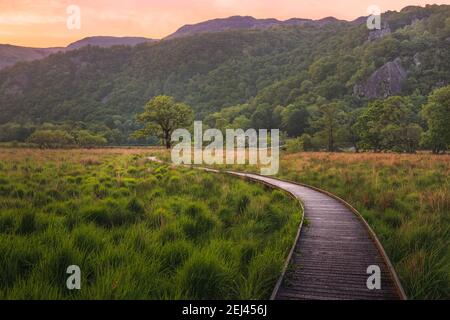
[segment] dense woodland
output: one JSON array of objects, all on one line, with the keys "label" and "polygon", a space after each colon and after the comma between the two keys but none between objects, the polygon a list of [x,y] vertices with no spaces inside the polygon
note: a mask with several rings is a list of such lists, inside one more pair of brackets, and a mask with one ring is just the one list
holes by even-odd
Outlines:
[{"label": "dense woodland", "polygon": [[[135,119],[149,100],[158,95],[169,95],[193,108],[195,117],[216,128],[281,128],[288,150],[361,150],[413,152],[421,148],[443,153],[450,144],[447,125],[450,121],[450,65],[450,6],[428,6],[424,8],[408,7],[399,12],[389,12],[383,15],[383,23],[391,31],[371,40],[364,20],[361,24],[339,22],[321,27],[313,26],[284,26],[261,30],[244,30],[195,35],[131,47],[117,46],[110,48],[89,47],[65,53],[58,53],[39,61],[21,63],[0,72],[0,141],[30,142],[44,147],[143,144],[158,143],[158,139],[137,140],[131,134],[143,126]],[[399,93],[386,92],[378,97],[368,97],[356,90],[378,70],[391,61],[398,61],[407,74]]]}]

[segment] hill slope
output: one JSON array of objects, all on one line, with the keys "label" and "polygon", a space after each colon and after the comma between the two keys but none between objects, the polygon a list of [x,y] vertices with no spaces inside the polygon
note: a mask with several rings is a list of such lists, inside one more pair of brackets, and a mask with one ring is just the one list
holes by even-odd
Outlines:
[{"label": "hill slope", "polygon": [[[270,109],[295,103],[312,104],[319,99],[344,101],[348,107],[359,107],[368,97],[363,92],[378,92],[382,95],[419,93],[426,96],[432,89],[449,83],[450,73],[448,62],[450,55],[450,6],[427,6],[426,8],[410,7],[400,12],[390,12],[383,17],[390,30],[374,37],[365,26],[350,23],[315,26],[279,26],[267,29],[233,30],[217,33],[207,33],[143,44],[133,47],[128,46],[107,48],[85,47],[79,50],[55,54],[43,60],[21,64],[0,72],[0,123],[15,121],[36,123],[66,121],[79,121],[105,123],[111,128],[130,126],[135,115],[151,97],[160,94],[168,94],[193,106],[199,119],[227,107],[251,102],[246,115],[251,116],[256,106],[265,105]],[[402,67],[388,70],[404,70],[407,78],[398,77],[403,83],[393,83],[392,88],[399,88],[399,92],[381,91],[366,86],[384,86],[386,78],[380,70],[394,60]],[[377,81],[367,81],[378,72]]]},{"label": "hill slope", "polygon": [[157,41],[157,40],[141,37],[122,37],[100,36],[95,36],[93,37],[88,37],[70,44],[67,48],[67,50],[75,50],[89,45],[94,46],[105,47],[109,47],[117,45],[124,45],[133,46],[138,44]]},{"label": "hill slope", "polygon": [[202,33],[206,33],[221,32],[231,30],[254,29],[263,29],[278,26],[325,26],[325,25],[339,22],[343,23],[346,22],[332,17],[328,17],[323,19],[317,20],[294,18],[285,21],[281,21],[273,18],[267,19],[259,19],[249,16],[234,16],[227,18],[210,20],[196,24],[183,26],[174,33],[166,38],[173,38]]},{"label": "hill slope", "polygon": [[139,37],[118,37],[98,36],[96,37],[88,37],[70,44],[65,48],[61,47],[51,48],[33,48],[0,44],[0,70],[13,65],[18,62],[38,60],[46,57],[53,53],[70,50],[75,50],[89,45],[103,47],[109,47],[117,45],[126,45],[133,46],[142,43],[158,41],[156,40]]},{"label": "hill slope", "polygon": [[30,61],[44,58],[53,53],[61,50],[63,48],[30,48],[10,45],[6,45],[0,44],[0,70],[12,65],[20,61]]}]

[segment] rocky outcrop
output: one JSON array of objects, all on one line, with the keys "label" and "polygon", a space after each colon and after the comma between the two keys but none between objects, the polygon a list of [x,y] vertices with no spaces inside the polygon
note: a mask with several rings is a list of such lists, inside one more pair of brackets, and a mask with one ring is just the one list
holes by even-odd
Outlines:
[{"label": "rocky outcrop", "polygon": [[398,58],[393,61],[387,63],[372,74],[365,82],[355,86],[354,89],[354,95],[371,99],[374,98],[383,98],[400,93],[402,89],[402,86],[407,76],[407,73],[401,65],[400,59]]},{"label": "rocky outcrop", "polygon": [[382,38],[392,33],[391,29],[389,25],[389,24],[386,23],[382,25],[381,29],[379,29],[371,30],[369,33],[368,40],[370,41],[374,41],[378,39]]}]

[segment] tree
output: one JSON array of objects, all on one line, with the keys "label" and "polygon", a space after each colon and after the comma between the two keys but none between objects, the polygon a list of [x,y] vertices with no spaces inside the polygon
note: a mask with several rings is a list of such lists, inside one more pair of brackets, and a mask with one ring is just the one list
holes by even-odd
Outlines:
[{"label": "tree", "polygon": [[360,116],[362,112],[362,108],[360,108],[351,111],[345,114],[345,119],[343,127],[343,131],[344,139],[355,151],[357,154],[359,151],[359,147],[360,137],[358,133],[356,125],[359,117]]},{"label": "tree", "polygon": [[0,126],[0,142],[6,142],[15,141],[24,142],[34,131],[36,129],[34,125],[28,124],[24,125],[15,123],[8,123]]},{"label": "tree", "polygon": [[256,110],[252,115],[251,120],[253,125],[255,129],[269,129],[276,128],[278,127],[276,122],[277,120],[274,116],[274,110],[269,104],[265,103],[258,106],[257,106]]},{"label": "tree", "polygon": [[339,103],[333,102],[324,104],[318,107],[318,116],[312,121],[312,126],[319,129],[319,134],[325,134],[327,141],[327,151],[331,152],[335,151],[335,141],[336,135],[338,128],[342,121],[343,113],[341,110],[342,109]]},{"label": "tree", "polygon": [[305,106],[298,105],[290,105],[285,108],[281,114],[281,121],[283,130],[285,130],[289,137],[298,137],[304,133],[309,126],[309,114]]},{"label": "tree", "polygon": [[387,150],[391,150],[401,152],[415,152],[419,144],[421,132],[421,128],[415,121],[412,109],[413,107],[409,100],[403,97],[393,96],[383,100],[379,100],[369,103],[368,107],[358,119],[354,127],[357,131],[361,139],[360,146],[364,149],[373,149],[374,152],[379,152]]},{"label": "tree", "polygon": [[310,65],[309,70],[309,74],[311,79],[316,83],[318,83],[324,80],[329,76],[333,75],[335,73],[336,69],[336,64],[331,57],[323,57],[321,58],[320,58]]},{"label": "tree", "polygon": [[81,130],[74,133],[77,145],[81,147],[90,148],[98,146],[103,146],[107,144],[107,140],[102,136],[94,134],[87,130]]},{"label": "tree", "polygon": [[249,119],[245,116],[243,115],[239,115],[241,116],[236,117],[233,122],[231,126],[236,129],[241,129],[246,130],[250,128],[251,126],[251,120]]},{"label": "tree", "polygon": [[423,107],[422,114],[428,125],[428,130],[424,135],[422,140],[424,145],[432,149],[433,153],[438,154],[447,150],[450,144],[450,132],[449,128],[450,120],[450,86],[448,86],[436,90],[429,96],[429,102]]},{"label": "tree", "polygon": [[375,152],[380,152],[382,149],[382,138],[380,120],[383,108],[382,102],[381,100],[377,100],[368,104],[368,105],[364,112],[359,116],[357,121],[354,126],[360,138],[359,146],[364,150],[371,149]]},{"label": "tree", "polygon": [[154,135],[160,138],[167,149],[171,149],[171,134],[177,129],[190,126],[193,119],[193,112],[191,108],[185,104],[176,102],[173,97],[165,96],[157,96],[149,101],[146,105],[143,113],[137,116],[137,121],[145,125],[143,129],[136,131],[134,135],[136,137],[147,137],[150,135]]},{"label": "tree", "polygon": [[32,134],[28,140],[28,142],[36,144],[41,148],[60,148],[67,147],[71,146],[75,144],[74,138],[70,134],[65,131],[61,130],[37,130]]}]

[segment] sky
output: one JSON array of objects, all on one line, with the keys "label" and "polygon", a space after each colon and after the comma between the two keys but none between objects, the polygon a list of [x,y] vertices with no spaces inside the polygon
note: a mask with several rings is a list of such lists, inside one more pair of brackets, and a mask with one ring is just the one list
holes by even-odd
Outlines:
[{"label": "sky", "polygon": [[[317,19],[329,16],[333,16],[340,19],[352,20],[358,17],[367,15],[367,9],[372,5],[377,5],[382,11],[399,10],[408,5],[443,4],[450,4],[450,0],[444,1],[409,0],[256,0],[100,0],[0,0],[0,43],[34,47],[46,47],[65,46],[72,42],[88,36],[104,35],[113,36],[139,36],[158,39],[162,38],[174,32],[183,25],[196,23],[215,18],[223,18],[235,15],[248,15],[258,18],[275,18],[283,20],[295,17]],[[73,5],[80,9],[79,21],[75,11],[67,11]],[[69,28],[67,22],[68,18],[71,23]],[[76,21],[81,22],[77,29]]]}]

